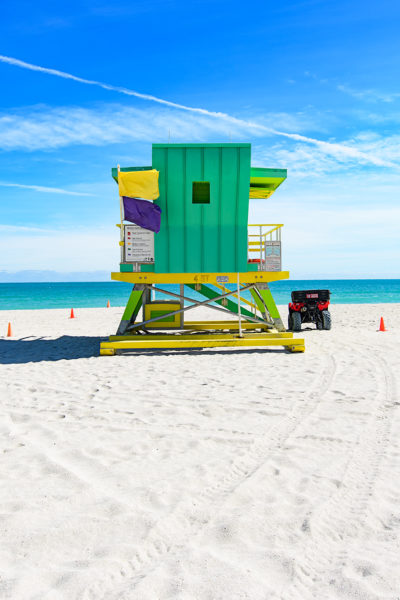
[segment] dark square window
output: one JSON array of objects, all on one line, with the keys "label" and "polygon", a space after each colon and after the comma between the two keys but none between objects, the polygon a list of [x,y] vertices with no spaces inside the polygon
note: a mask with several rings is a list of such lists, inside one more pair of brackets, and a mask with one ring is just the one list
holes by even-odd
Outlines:
[{"label": "dark square window", "polygon": [[192,198],[192,204],[210,204],[210,182],[199,182],[193,181]]}]

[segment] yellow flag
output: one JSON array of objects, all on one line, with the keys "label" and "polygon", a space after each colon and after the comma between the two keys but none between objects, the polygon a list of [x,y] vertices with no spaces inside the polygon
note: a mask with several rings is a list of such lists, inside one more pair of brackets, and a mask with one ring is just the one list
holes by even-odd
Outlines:
[{"label": "yellow flag", "polygon": [[159,196],[159,189],[158,185],[159,173],[156,169],[148,170],[122,172],[121,170],[118,174],[119,195],[134,198],[141,198],[149,200],[156,200]]}]

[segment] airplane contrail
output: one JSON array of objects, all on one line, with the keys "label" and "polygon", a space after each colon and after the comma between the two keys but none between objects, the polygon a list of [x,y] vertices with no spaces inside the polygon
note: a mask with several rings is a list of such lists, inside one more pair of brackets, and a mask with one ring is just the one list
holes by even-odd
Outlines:
[{"label": "airplane contrail", "polygon": [[392,167],[397,165],[391,162],[383,160],[377,157],[343,144],[328,142],[294,133],[280,131],[255,122],[237,118],[224,112],[220,112],[210,111],[204,108],[192,107],[160,98],[152,95],[139,92],[122,87],[112,85],[94,80],[84,78],[62,71],[33,64],[11,57],[0,55],[0,62],[26,69],[51,75],[85,84],[99,87],[106,90],[115,92],[153,102],[174,108],[215,118],[222,119],[233,124],[266,133],[288,138],[297,141],[317,146],[324,152],[331,155],[357,159],[378,166]]},{"label": "airplane contrail", "polygon": [[79,77],[62,71],[32,64],[10,57],[0,55],[0,61],[11,65],[48,74],[82,83],[99,87],[109,91],[113,91],[142,99],[151,101],[171,107],[187,111],[220,118],[224,118],[237,124],[244,124],[259,129],[270,131],[270,129],[262,125],[248,121],[240,120],[225,113],[210,111],[206,109],[187,106],[160,98],[152,95],[142,93],[122,87],[112,85],[97,81]]}]

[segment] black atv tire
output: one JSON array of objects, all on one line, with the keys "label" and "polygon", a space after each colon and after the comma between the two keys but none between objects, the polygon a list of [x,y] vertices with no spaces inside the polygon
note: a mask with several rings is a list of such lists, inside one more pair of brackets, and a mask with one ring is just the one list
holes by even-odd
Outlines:
[{"label": "black atv tire", "polygon": [[292,322],[291,313],[289,313],[288,316],[288,331],[291,331],[292,329]]},{"label": "black atv tire", "polygon": [[330,330],[331,328],[332,321],[331,320],[331,315],[329,311],[327,310],[323,310],[322,313],[322,317],[323,329],[326,330]]},{"label": "black atv tire", "polygon": [[292,324],[292,330],[293,332],[297,332],[301,331],[301,316],[299,312],[293,312],[291,316]]},{"label": "black atv tire", "polygon": [[330,310],[323,310],[322,313],[322,322],[324,325],[324,329],[331,329],[332,325],[332,321],[331,314],[329,311]]},{"label": "black atv tire", "polygon": [[317,330],[323,330],[324,328],[323,321],[323,317],[321,312],[319,315],[317,313],[316,320],[316,326]]}]

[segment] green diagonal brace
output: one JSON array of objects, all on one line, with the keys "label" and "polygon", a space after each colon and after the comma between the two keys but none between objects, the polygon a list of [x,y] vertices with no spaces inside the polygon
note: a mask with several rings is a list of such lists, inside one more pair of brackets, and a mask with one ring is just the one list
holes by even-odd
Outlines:
[{"label": "green diagonal brace", "polygon": [[[190,288],[200,293],[206,297],[210,299],[216,298],[221,295],[221,292],[217,292],[207,286],[200,284],[200,289],[196,289],[199,284],[185,284]],[[223,303],[223,299],[215,300],[216,303],[227,308],[227,309],[236,314],[238,314],[238,304],[232,301],[227,297]],[[253,317],[253,313],[242,307],[241,308],[241,315],[246,316]]]},{"label": "green diagonal brace", "polygon": [[[257,286],[258,291],[262,298],[266,308],[267,308],[268,312],[273,320],[275,326],[278,331],[286,331],[284,326],[277,307],[274,300],[271,292],[267,284],[264,284],[265,288],[261,289]],[[256,301],[256,302],[258,306],[258,302]]]},{"label": "green diagonal brace", "polygon": [[142,304],[142,297],[144,290],[143,286],[135,285],[132,290],[120,323],[116,335],[123,335],[126,331],[129,324],[134,322],[136,318]]},{"label": "green diagonal brace", "polygon": [[249,290],[251,294],[255,303],[256,303],[257,307],[261,314],[265,314],[266,310],[266,307],[262,301],[261,301],[259,296],[256,291],[253,288]]}]

